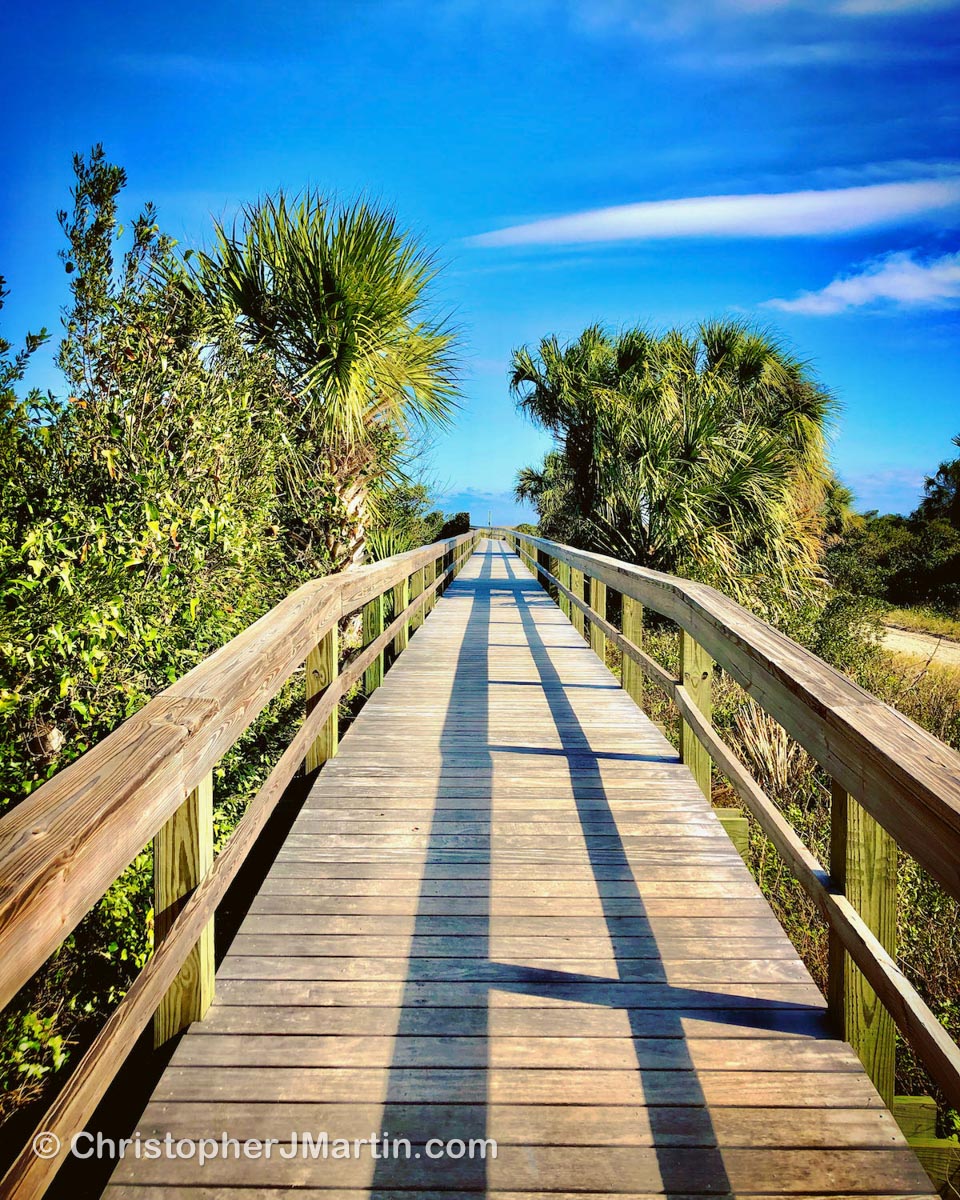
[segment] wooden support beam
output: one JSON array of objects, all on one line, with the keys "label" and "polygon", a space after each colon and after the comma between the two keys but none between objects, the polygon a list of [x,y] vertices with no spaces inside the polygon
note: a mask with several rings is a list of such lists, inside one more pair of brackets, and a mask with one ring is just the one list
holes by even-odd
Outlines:
[{"label": "wooden support beam", "polygon": [[[409,584],[409,591],[410,603],[414,600],[423,592],[425,584],[425,569],[421,568],[411,574]],[[412,615],[408,625],[409,632],[413,633],[422,625],[425,615],[424,609],[420,608]]]},{"label": "wooden support beam", "polygon": [[[423,567],[423,591],[427,590],[433,582],[435,578],[435,563],[429,562]],[[432,609],[434,601],[434,595],[429,595],[421,609],[421,624],[424,622]]]},{"label": "wooden support beam", "polygon": [[[590,606],[600,617],[607,619],[607,586],[601,581],[591,577],[589,581],[590,595]],[[601,662],[606,662],[606,648],[607,640],[601,626],[591,622],[590,627],[590,641],[591,647]]]},{"label": "wooden support beam", "polygon": [[[570,589],[577,598],[584,599],[584,572],[571,566],[570,571]],[[573,605],[570,618],[574,627],[581,636],[585,636],[585,617],[583,611]]]},{"label": "wooden support beam", "polygon": [[939,1194],[945,1197],[952,1197],[960,1194],[960,1144],[952,1139],[919,1138],[911,1140],[909,1144]]},{"label": "wooden support beam", "polygon": [[[640,602],[625,594],[622,597],[622,608],[621,629],[623,636],[635,645],[638,649],[642,649],[643,635],[643,607]],[[625,653],[622,658],[621,675],[622,687],[639,707],[643,707],[644,699],[643,690],[644,676],[642,668]]]},{"label": "wooden support beam", "polygon": [[[339,627],[335,623],[308,656],[305,664],[307,712],[310,712],[323,692],[336,678],[339,672]],[[314,771],[337,753],[339,738],[338,711],[335,706],[306,756],[305,765],[308,773]]]},{"label": "wooden support beam", "polygon": [[915,1138],[936,1138],[937,1104],[933,1097],[922,1095],[920,1096],[894,1096],[891,1111],[905,1137],[909,1140]]},{"label": "wooden support beam", "polygon": [[[208,774],[160,829],[153,840],[154,866],[154,921],[155,945],[160,945],[190,895],[213,864],[213,774]],[[215,978],[213,924],[212,918],[206,925],[163,998],[154,1016],[154,1046],[160,1046],[196,1020],[203,1019],[213,999]]]},{"label": "wooden support beam", "polygon": [[[712,689],[713,661],[711,655],[689,634],[681,628],[680,636],[681,682],[693,702],[709,723],[712,717]],[[711,798],[711,759],[709,753],[685,720],[681,722],[681,760],[689,767],[706,798]]]},{"label": "wooden support beam", "polygon": [[[836,782],[832,788],[830,869],[832,884],[842,891],[893,959],[896,955],[897,848],[893,838]],[[837,935],[831,931],[829,946],[829,970],[828,1001],[837,1034],[852,1045],[887,1106],[893,1105],[896,1039],[894,1021],[843,947]]]},{"label": "wooden support beam", "polygon": [[714,810],[728,836],[743,859],[749,862],[749,820],[734,808],[728,808]]},{"label": "wooden support beam", "polygon": [[[384,596],[382,595],[364,604],[362,612],[362,638],[364,647],[368,645],[381,635],[384,627]],[[368,696],[383,683],[384,669],[384,657],[382,651],[365,670],[364,677],[364,692]]]},{"label": "wooden support beam", "polygon": [[[554,573],[559,583],[563,586],[569,589],[571,588],[571,569],[568,563],[561,561],[558,564],[558,568]],[[572,619],[572,607],[570,599],[561,592],[558,598],[558,604],[561,610],[568,619]]]},{"label": "wooden support beam", "polygon": [[[546,562],[547,569],[555,578],[559,578],[562,565],[561,560],[552,556],[548,556]],[[550,595],[561,608],[563,597],[555,585],[548,585],[548,590]]]},{"label": "wooden support beam", "polygon": [[[393,587],[393,609],[395,617],[400,615],[410,603],[410,577],[405,577]],[[398,631],[393,640],[392,649],[394,657],[398,657],[408,645],[409,637],[409,622],[405,622]]]}]

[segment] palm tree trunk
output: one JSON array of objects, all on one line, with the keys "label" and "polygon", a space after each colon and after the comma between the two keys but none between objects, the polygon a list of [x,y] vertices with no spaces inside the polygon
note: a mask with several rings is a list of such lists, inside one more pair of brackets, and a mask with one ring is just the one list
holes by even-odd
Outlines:
[{"label": "palm tree trunk", "polygon": [[369,501],[368,489],[363,479],[353,478],[337,487],[337,519],[327,543],[336,572],[364,563],[366,549],[366,536],[369,523],[368,505]]}]

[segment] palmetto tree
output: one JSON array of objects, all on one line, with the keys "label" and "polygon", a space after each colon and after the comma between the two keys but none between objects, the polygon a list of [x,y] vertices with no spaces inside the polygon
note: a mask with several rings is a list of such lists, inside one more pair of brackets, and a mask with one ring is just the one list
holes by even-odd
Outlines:
[{"label": "palmetto tree", "polygon": [[514,353],[512,383],[520,408],[555,436],[558,445],[538,470],[527,468],[518,477],[517,494],[536,503],[544,533],[662,570],[696,576],[742,597],[772,590],[797,593],[817,577],[821,553],[822,503],[830,475],[826,460],[825,427],[833,407],[830,395],[811,378],[806,367],[764,332],[730,321],[704,324],[691,334],[675,330],[657,336],[635,329],[613,336],[593,326],[567,347],[545,338],[535,355],[524,349]]},{"label": "palmetto tree", "polygon": [[334,493],[334,503],[326,508],[322,533],[335,566],[361,560],[377,486],[396,471],[410,427],[449,422],[455,403],[456,389],[451,330],[427,312],[428,292],[437,272],[432,257],[384,210],[366,204],[336,205],[310,190],[292,202],[281,193],[247,208],[229,230],[217,224],[212,248],[193,260],[189,285],[240,329],[251,349],[271,357],[291,407],[296,434],[314,482]]}]

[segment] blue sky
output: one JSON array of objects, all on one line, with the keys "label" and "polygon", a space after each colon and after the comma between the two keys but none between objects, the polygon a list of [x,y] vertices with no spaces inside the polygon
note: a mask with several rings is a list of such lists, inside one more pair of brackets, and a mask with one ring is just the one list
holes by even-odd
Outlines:
[{"label": "blue sky", "polygon": [[[202,244],[211,220],[264,192],[310,184],[344,197],[362,193],[393,206],[446,264],[435,301],[462,330],[463,410],[454,429],[436,440],[427,470],[448,508],[470,507],[475,517],[513,520],[523,515],[510,496],[516,468],[539,458],[547,442],[516,414],[505,382],[511,349],[550,333],[572,337],[592,321],[659,327],[733,312],[776,328],[836,392],[843,406],[834,444],[835,463],[863,506],[906,511],[960,429],[957,311],[960,307],[960,0],[367,0],[363,3],[169,3],[159,6],[51,3],[19,6],[6,20],[5,159],[0,178],[0,269],[13,293],[3,314],[3,333],[14,340],[43,322],[55,330],[65,290],[55,212],[67,202],[71,155],[99,140],[129,174],[128,215],[147,198],[159,204],[161,226],[187,244]],[[54,372],[40,362],[33,379],[55,388]]]}]

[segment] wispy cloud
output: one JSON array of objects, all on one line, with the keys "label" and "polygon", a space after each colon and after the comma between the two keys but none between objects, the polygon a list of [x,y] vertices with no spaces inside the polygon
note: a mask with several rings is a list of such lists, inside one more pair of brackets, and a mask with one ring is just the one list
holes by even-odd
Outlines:
[{"label": "wispy cloud", "polygon": [[565,9],[574,23],[586,30],[597,32],[614,30],[667,39],[687,35],[706,26],[720,27],[732,21],[754,25],[781,34],[783,18],[830,22],[883,23],[883,19],[903,17],[960,8],[960,0],[647,0],[641,5],[632,0],[543,0],[526,6],[526,12]]},{"label": "wispy cloud", "polygon": [[839,0],[831,5],[834,11],[842,15],[859,16],[870,16],[942,10],[956,7],[956,0]]},{"label": "wispy cloud", "polygon": [[908,513],[915,508],[922,491],[925,471],[918,467],[887,465],[878,465],[875,469],[865,471],[841,472],[842,481],[853,489],[860,509],[878,509],[883,512],[893,512]]},{"label": "wispy cloud", "polygon": [[960,178],[878,184],[840,189],[767,194],[723,195],[645,202],[597,209],[506,227],[469,238],[473,245],[493,247],[709,237],[782,238],[838,235],[902,223],[937,214],[942,218],[960,205]]},{"label": "wispy cloud", "polygon": [[855,272],[837,278],[820,290],[805,292],[793,299],[776,299],[766,302],[768,306],[787,312],[816,316],[826,316],[867,307],[940,308],[960,303],[960,252],[925,261],[919,260],[910,253],[895,253],[867,263]]},{"label": "wispy cloud", "polygon": [[[120,55],[115,64],[128,73],[179,82],[236,85],[275,78],[277,67],[275,62],[243,60],[188,53],[139,52]],[[285,77],[296,69],[294,64],[289,62],[282,65]]]}]

